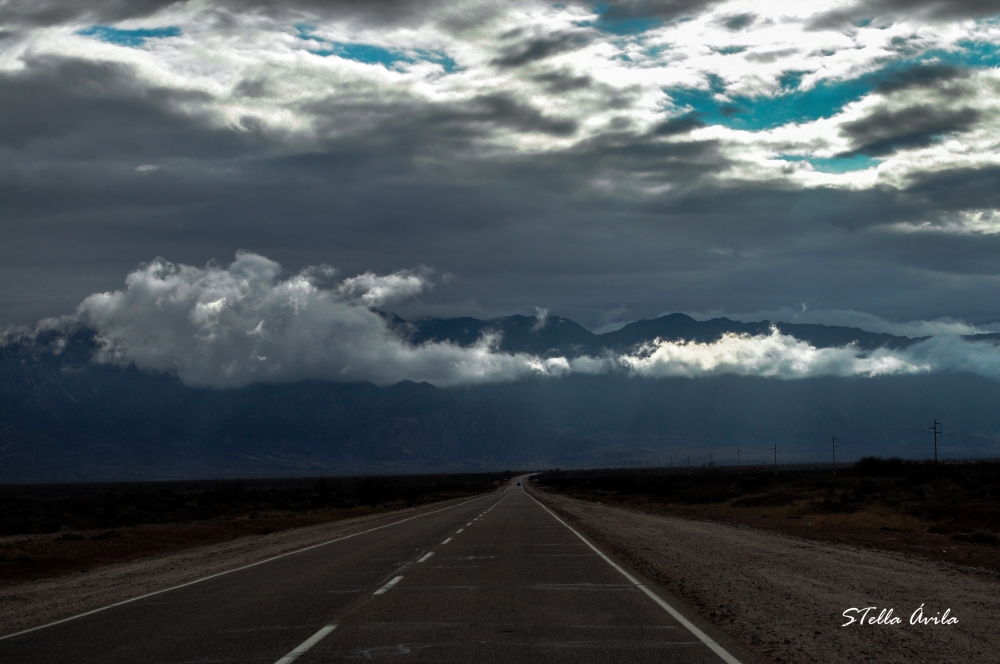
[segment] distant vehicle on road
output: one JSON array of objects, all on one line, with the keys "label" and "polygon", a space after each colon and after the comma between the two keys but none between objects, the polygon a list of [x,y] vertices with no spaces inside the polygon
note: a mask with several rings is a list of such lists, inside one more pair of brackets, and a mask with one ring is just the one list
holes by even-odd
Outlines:
[{"label": "distant vehicle on road", "polygon": [[517,486],[521,486],[521,482],[520,481],[516,483]]}]

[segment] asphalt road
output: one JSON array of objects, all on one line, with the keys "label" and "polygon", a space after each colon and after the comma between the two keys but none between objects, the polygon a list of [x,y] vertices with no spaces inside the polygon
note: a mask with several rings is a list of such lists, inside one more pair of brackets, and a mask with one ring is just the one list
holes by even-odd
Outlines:
[{"label": "asphalt road", "polygon": [[0,663],[162,663],[259,662],[282,664],[367,659],[397,662],[536,662],[734,663],[738,661],[651,589],[598,551],[528,494],[518,486],[425,515],[50,626],[0,640]]}]

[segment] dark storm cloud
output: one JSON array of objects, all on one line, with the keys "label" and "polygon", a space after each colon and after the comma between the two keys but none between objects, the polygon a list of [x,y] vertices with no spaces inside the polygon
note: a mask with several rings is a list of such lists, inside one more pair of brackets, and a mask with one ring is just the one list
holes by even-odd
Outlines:
[{"label": "dark storm cloud", "polygon": [[582,30],[568,31],[540,36],[533,36],[522,40],[519,35],[511,35],[516,42],[503,48],[499,57],[493,59],[492,64],[505,68],[513,68],[543,60],[558,54],[580,49],[584,47],[593,41],[594,35]]},{"label": "dark storm cloud", "polygon": [[533,80],[546,84],[547,91],[557,94],[587,88],[593,84],[593,79],[588,75],[575,75],[571,72],[561,71],[553,71],[533,76]]},{"label": "dark storm cloud", "polygon": [[340,125],[342,117],[365,116],[372,120],[377,119],[377,128],[365,136],[366,143],[377,156],[377,146],[392,142],[438,152],[446,148],[462,152],[470,139],[487,137],[500,128],[526,133],[538,133],[561,137],[572,136],[579,129],[576,119],[550,116],[506,93],[497,93],[477,96],[461,102],[430,103],[419,101],[388,103],[366,98],[351,100],[344,97],[307,105],[303,109],[315,114],[321,125],[328,125],[331,131]]},{"label": "dark storm cloud", "polygon": [[696,129],[706,126],[704,122],[695,114],[692,114],[668,120],[654,127],[651,133],[662,136],[669,136],[687,133]]},{"label": "dark storm cloud", "polygon": [[727,17],[722,20],[722,24],[728,29],[732,31],[738,31],[751,25],[756,19],[756,15],[751,13],[745,13]]},{"label": "dark storm cloud", "polygon": [[83,0],[69,3],[61,0],[15,0],[3,4],[0,20],[10,25],[27,26],[52,26],[74,21],[87,21],[96,23],[113,22],[150,15],[169,6],[180,4],[181,0]]},{"label": "dark storm cloud", "polygon": [[954,210],[1000,208],[1000,167],[991,166],[980,168],[960,168],[917,174],[912,179],[912,184],[904,191],[907,197],[917,201],[928,210]]},{"label": "dark storm cloud", "polygon": [[498,126],[507,127],[524,132],[536,132],[559,136],[570,136],[577,132],[577,122],[572,119],[547,116],[537,109],[526,104],[517,101],[510,95],[498,93],[476,97],[456,111],[443,111],[437,116],[446,122],[457,121],[467,121],[477,123],[483,122]]},{"label": "dark storm cloud", "polygon": [[913,88],[934,88],[941,89],[943,84],[950,83],[967,79],[969,75],[968,70],[948,65],[927,65],[909,68],[892,74],[878,83],[875,89],[878,93],[887,94]]},{"label": "dark storm cloud", "polygon": [[972,107],[946,111],[926,104],[897,111],[879,111],[859,120],[841,125],[841,133],[850,138],[854,146],[850,154],[861,154],[869,156],[883,156],[898,150],[925,147],[939,140],[943,135],[967,131],[980,119],[981,113]]},{"label": "dark storm cloud", "polygon": [[[169,90],[139,79],[131,67],[54,58],[27,60],[24,70],[0,77],[0,275],[1,321],[29,322],[40,315],[65,313],[89,293],[121,288],[123,276],[158,255],[191,265],[231,260],[237,249],[248,249],[279,261],[292,273],[307,265],[329,262],[348,276],[371,270],[384,274],[424,263],[457,276],[410,306],[411,313],[475,313],[481,316],[533,311],[536,304],[591,325],[604,322],[601,311],[628,309],[630,317],[648,317],[671,310],[750,310],[806,302],[811,306],[867,309],[891,316],[988,315],[994,302],[995,242],[916,233],[901,237],[879,229],[889,223],[934,221],[941,212],[1000,205],[1000,175],[993,169],[916,174],[904,191],[882,185],[866,191],[830,188],[803,189],[790,181],[740,182],[727,175],[729,146],[685,136],[704,124],[695,114],[669,120],[649,130],[619,119],[594,137],[584,133],[581,119],[561,116],[532,100],[500,91],[460,101],[414,99],[405,91],[343,87],[327,100],[293,108],[316,122],[316,136],[289,149],[284,137],[245,120],[240,131],[201,114],[198,108],[211,106],[204,93]],[[853,124],[848,130],[853,150],[869,154],[919,144],[940,132],[960,132],[976,121],[974,109],[943,112],[910,110]],[[558,93],[583,90],[607,109],[634,107],[642,90],[612,89],[582,70],[532,71],[536,88]],[[414,2],[293,4],[389,21],[420,17]],[[525,153],[491,143],[498,131],[581,139],[570,149],[553,147]],[[705,3],[611,4],[608,13],[666,16],[698,11]],[[884,91],[951,84],[947,68],[926,68],[887,82]],[[509,41],[511,64],[540,62],[561,48],[558,41],[535,48],[525,33]],[[234,94],[267,95],[265,79],[247,78]]]},{"label": "dark storm cloud", "polygon": [[865,0],[847,8],[833,10],[815,17],[809,24],[815,29],[838,28],[848,24],[874,17],[889,16],[901,18],[912,18],[919,17],[939,21],[984,17],[1000,13],[1000,0]]},{"label": "dark storm cloud", "polygon": [[613,20],[623,20],[648,17],[656,17],[669,20],[680,17],[699,13],[718,3],[718,0],[613,0],[606,3],[607,8],[603,14],[606,19]]},{"label": "dark storm cloud", "polygon": [[[213,18],[219,28],[227,24],[229,13],[257,12],[274,17],[283,16],[301,12],[340,19],[351,18],[370,25],[415,24],[433,22],[459,30],[467,29],[487,21],[502,11],[502,7],[483,4],[460,12],[450,11],[455,4],[441,0],[423,0],[416,2],[405,0],[293,0],[277,3],[266,0],[222,0],[214,4],[217,8]],[[0,23],[22,28],[55,26],[70,23],[107,24],[150,16],[163,9],[190,4],[187,0],[81,0],[77,2],[66,2],[62,0],[15,0],[4,4],[0,17]]]},{"label": "dark storm cloud", "polygon": [[747,61],[765,64],[769,64],[785,57],[798,53],[800,49],[794,48],[786,48],[759,52],[752,52],[748,53],[743,56]]},{"label": "dark storm cloud", "polygon": [[52,57],[26,59],[22,70],[0,75],[0,148],[31,150],[33,154],[92,160],[114,156],[139,159],[183,157],[187,158],[229,156],[253,148],[254,137],[252,133],[206,131],[197,119],[177,111],[180,106],[187,108],[209,103],[210,97],[202,92],[159,87],[139,79],[130,65]]}]

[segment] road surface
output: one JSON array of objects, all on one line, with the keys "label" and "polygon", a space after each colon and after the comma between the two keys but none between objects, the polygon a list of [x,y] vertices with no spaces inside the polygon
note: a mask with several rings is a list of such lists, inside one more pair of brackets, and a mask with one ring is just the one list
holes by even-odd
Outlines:
[{"label": "road surface", "polygon": [[44,627],[0,639],[0,661],[7,663],[158,663],[261,662],[272,664],[366,660],[469,663],[533,662],[738,663],[737,659],[641,582],[609,559],[517,485],[507,490],[372,530]]}]

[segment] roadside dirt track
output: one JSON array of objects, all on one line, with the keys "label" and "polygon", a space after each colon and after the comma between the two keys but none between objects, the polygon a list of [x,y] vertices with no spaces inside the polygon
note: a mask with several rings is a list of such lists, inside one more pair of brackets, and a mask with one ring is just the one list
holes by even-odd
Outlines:
[{"label": "roadside dirt track", "polygon": [[[534,491],[544,502],[607,551],[663,585],[767,661],[836,663],[863,662],[926,664],[996,662],[1000,646],[1000,631],[994,627],[1000,612],[1000,583],[995,571],[968,568],[899,554],[806,540],[739,526],[654,515],[572,499],[559,495]],[[894,609],[902,624],[842,626],[846,608],[872,606]],[[922,603],[930,617],[949,608],[960,623],[949,625],[910,625],[910,616]]]}]

